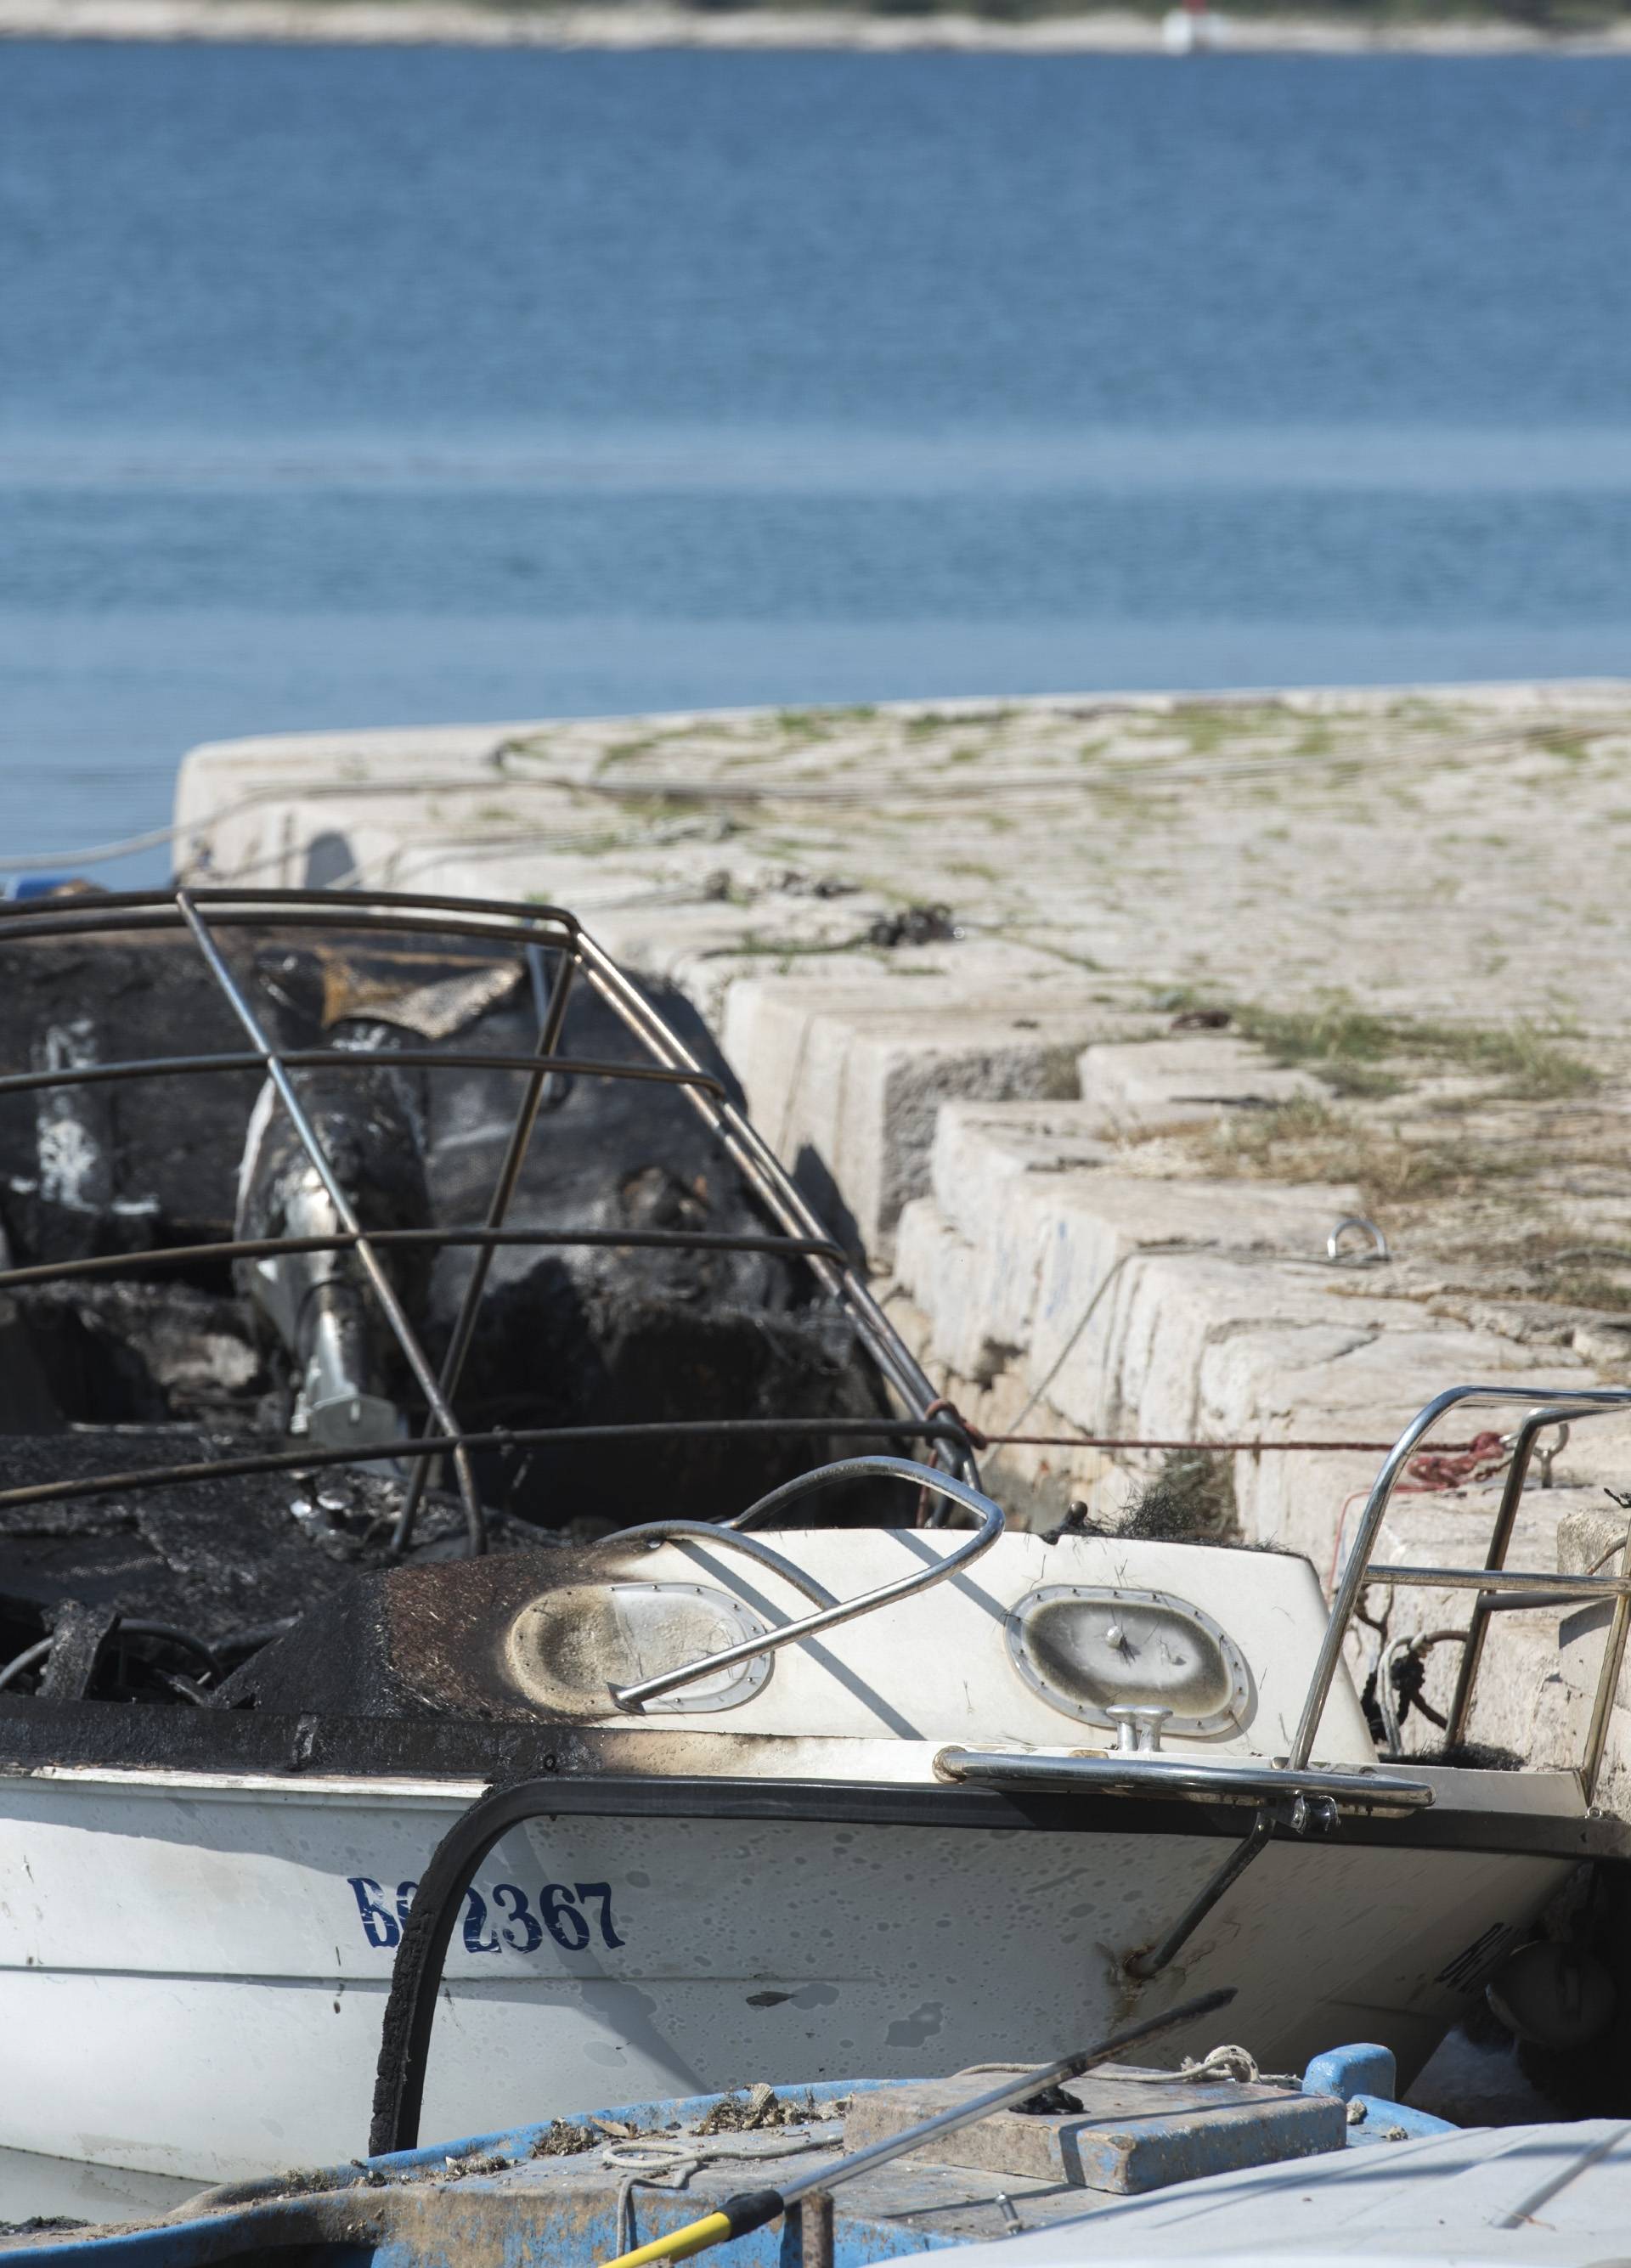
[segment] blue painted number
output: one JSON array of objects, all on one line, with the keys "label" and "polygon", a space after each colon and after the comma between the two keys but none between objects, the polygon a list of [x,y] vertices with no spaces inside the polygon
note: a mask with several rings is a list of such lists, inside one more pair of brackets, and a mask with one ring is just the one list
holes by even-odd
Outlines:
[{"label": "blue painted number", "polygon": [[[525,1892],[517,1886],[506,1882],[495,1885],[492,1895],[494,1903],[509,1914],[510,1919],[501,1931],[506,1942],[526,1954],[536,1950],[542,1940],[542,1931],[536,1918],[530,1910]],[[518,1938],[514,1933],[519,1927],[525,1934]]]},{"label": "blue painted number", "polygon": [[[576,1952],[588,1948],[593,1933],[588,1909],[593,1909],[601,1944],[615,1950],[625,1945],[612,1917],[610,1884],[600,1881],[542,1885],[535,1914],[523,1889],[511,1882],[496,1883],[485,1896],[474,1885],[467,1890],[461,1938],[467,1951],[476,1955],[499,1952],[504,1945],[526,1955],[538,1950],[545,1931],[562,1949]],[[399,1945],[417,1884],[410,1880],[399,1882],[390,1904],[381,1883],[369,1876],[349,1877],[365,1940],[375,1949],[392,1950]],[[494,1911],[490,1927],[489,1899]]]}]

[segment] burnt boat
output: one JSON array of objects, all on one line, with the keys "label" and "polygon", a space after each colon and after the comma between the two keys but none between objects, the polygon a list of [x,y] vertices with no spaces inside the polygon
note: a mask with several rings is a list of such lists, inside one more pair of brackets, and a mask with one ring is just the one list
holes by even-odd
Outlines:
[{"label": "burnt boat", "polygon": [[[1004,2052],[1028,2060],[1216,1981],[1239,1987],[1238,2025],[1280,2066],[1362,2034],[1393,2049],[1407,2078],[1573,1864],[1619,1844],[1588,1804],[1627,1631],[1625,1579],[1509,1576],[1499,1522],[1487,1571],[1378,1569],[1375,1551],[1393,1480],[1446,1410],[1499,1395],[1458,1388],[1427,1407],[1384,1466],[1333,1609],[1303,1559],[1128,1536],[1008,1532],[961,1426],[744,1113],[730,1073],[683,999],[626,974],[560,909],[376,894],[185,889],[47,904],[0,926],[0,1178],[5,1386],[0,1402],[0,2007],[24,2079],[0,2105],[0,2146],[194,2182],[255,2176],[361,2146],[387,1993],[417,1885],[444,1841],[475,1853],[446,1958],[424,2117],[436,2132],[735,2083],[745,2071],[900,2076]],[[1477,1619],[1502,1586],[1606,1606],[1604,1683],[1583,1772],[1502,1771],[1380,1759],[1342,1655],[1362,1584],[1431,1580],[1472,1589]],[[1537,1430],[1631,1398],[1605,1390],[1531,1409],[1504,1501],[1508,1528]]]}]

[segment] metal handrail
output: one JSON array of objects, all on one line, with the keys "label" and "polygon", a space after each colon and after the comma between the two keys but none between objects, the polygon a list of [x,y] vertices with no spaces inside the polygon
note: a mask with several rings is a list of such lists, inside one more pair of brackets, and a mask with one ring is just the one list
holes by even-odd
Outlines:
[{"label": "metal handrail", "polygon": [[[439,1430],[454,1433],[459,1427],[434,1372],[375,1248],[365,1233],[350,1197],[298,1093],[276,1047],[230,969],[210,928],[187,888],[177,888],[174,901],[206,963],[246,1033],[344,1231],[356,1238],[355,1251],[386,1321]],[[480,1554],[486,1547],[486,1521],[468,1449],[461,1444],[451,1453],[471,1554]]]},{"label": "metal handrail", "polygon": [[[1480,1594],[1480,1603],[1505,1589],[1544,1592],[1549,1596],[1609,1596],[1615,1602],[1580,1772],[1588,1801],[1601,1766],[1613,1700],[1631,1629],[1631,1583],[1622,1579],[1507,1574],[1501,1565],[1515,1523],[1524,1474],[1536,1435],[1543,1429],[1631,1407],[1631,1388],[1560,1388],[1539,1397],[1514,1388],[1469,1384],[1446,1389],[1428,1402],[1408,1424],[1384,1462],[1370,1491],[1344,1572],[1337,1587],[1288,1761],[1293,1771],[1307,1768],[1360,1595],[1368,1584],[1386,1580],[1420,1587],[1468,1588]],[[1377,1541],[1396,1484],[1432,1430],[1452,1409],[1509,1407],[1519,1402],[1532,1405],[1517,1437],[1517,1447],[1502,1495],[1490,1550],[1495,1565],[1475,1570],[1405,1570],[1373,1565]],[[1476,1660],[1458,1690],[1458,1713],[1450,1717],[1458,1738],[1470,1706]],[[1480,1649],[1486,1616],[1475,1604],[1468,1651],[1475,1629]]]},{"label": "metal handrail", "polygon": [[[0,1094],[126,1082],[146,1077],[183,1077],[264,1070],[263,1059],[255,1052],[226,1052],[204,1056],[132,1058],[111,1064],[69,1064],[21,1073],[0,1073]],[[285,1068],[363,1072],[395,1069],[468,1069],[538,1074],[538,1056],[407,1048],[376,1050],[332,1048],[279,1050]],[[722,1097],[727,1091],[712,1074],[648,1064],[622,1064],[556,1057],[545,1065],[546,1076],[586,1077],[700,1087]]]},{"label": "metal handrail", "polygon": [[602,1539],[599,1550],[638,1539],[654,1550],[664,1542],[683,1538],[735,1550],[780,1577],[821,1609],[837,1603],[833,1594],[798,1565],[758,1540],[735,1533],[730,1524],[677,1518],[638,1526]]},{"label": "metal handrail", "polygon": [[1297,1768],[1263,1762],[1201,1760],[1176,1755],[1048,1756],[1033,1751],[1000,1752],[952,1746],[937,1752],[934,1769],[941,1778],[977,1785],[1168,1799],[1196,1802],[1257,1803],[1278,1800],[1327,1800],[1346,1810],[1414,1810],[1431,1807],[1435,1791],[1426,1783],[1362,1770],[1340,1771],[1321,1766]]},{"label": "metal handrail", "polygon": [[[159,1076],[258,1071],[269,1079],[340,1219],[337,1233],[225,1240],[143,1251],[143,1270],[332,1250],[353,1253],[423,1396],[428,1421],[417,1439],[327,1452],[311,1446],[0,1490],[0,1506],[384,1458],[407,1466],[410,1480],[392,1544],[403,1549],[433,1458],[450,1455],[458,1475],[471,1550],[483,1548],[484,1523],[468,1462],[472,1448],[696,1434],[816,1434],[813,1421],[719,1418],[663,1424],[474,1431],[457,1418],[453,1403],[492,1255],[506,1245],[756,1252],[803,1260],[823,1291],[844,1307],[889,1393],[889,1407],[871,1425],[834,1419],[829,1432],[911,1432],[973,1483],[978,1472],[964,1432],[932,1417],[937,1392],[836,1241],[717,1075],[697,1060],[642,993],[565,909],[514,902],[373,890],[267,889],[196,886],[57,901],[0,918],[0,940],[14,942],[186,932],[250,1042],[248,1050],[0,1072],[0,1094],[90,1087]],[[471,939],[488,948],[528,954],[539,996],[539,1043],[530,1055],[409,1047],[381,1052],[276,1046],[217,941],[224,932],[322,929],[354,947],[365,940]],[[550,1081],[563,1076],[655,1081],[683,1094],[732,1160],[770,1219],[767,1233],[509,1228],[504,1225]],[[369,1229],[351,1212],[321,1131],[302,1104],[295,1074],[395,1067],[432,1071],[472,1068],[517,1074],[522,1089],[482,1226]],[[476,1259],[438,1374],[380,1263],[387,1248],[473,1247]],[[624,1064],[563,1058],[557,1052],[569,987],[580,977],[635,1042],[642,1060]],[[127,1270],[130,1256],[114,1252],[0,1270],[0,1289]],[[546,998],[540,975],[542,953],[557,956]]]},{"label": "metal handrail", "polygon": [[[924,1592],[966,1567],[993,1546],[1005,1529],[1005,1516],[1000,1505],[955,1477],[911,1460],[881,1454],[839,1461],[798,1476],[772,1491],[718,1529],[703,1523],[703,1532],[712,1540],[742,1542],[742,1531],[770,1512],[821,1487],[866,1476],[886,1475],[902,1478],[963,1506],[979,1518],[979,1530],[954,1552],[900,1579],[749,1639],[629,1686],[609,1688],[613,1705],[627,1713],[638,1713],[645,1704],[717,1672],[727,1669]],[[623,1531],[607,1542],[624,1544],[646,1536],[658,1543],[674,1532],[678,1523],[659,1522]]]},{"label": "metal handrail", "polygon": [[[714,1105],[696,1088],[680,1090],[712,1128],[770,1209],[791,1234],[823,1234],[821,1221],[751,1121],[727,1099]],[[910,1410],[921,1417],[940,1396],[858,1272],[847,1263],[830,1270],[816,1260],[811,1263],[819,1280],[851,1310],[875,1364]],[[587,982],[642,1036],[658,1059],[693,1071],[701,1067],[619,968],[593,939],[579,932],[572,942]],[[979,1471],[967,1446],[951,1453],[965,1480],[977,1484]]]},{"label": "metal handrail", "polygon": [[[842,1249],[829,1239],[704,1231],[656,1230],[567,1230],[439,1227],[373,1229],[366,1232],[370,1242],[385,1248],[519,1248],[741,1252],[843,1260]],[[354,1249],[359,1239],[355,1232],[336,1232],[224,1240],[141,1251],[143,1269]],[[0,1292],[33,1284],[129,1273],[132,1255],[117,1251],[0,1270]],[[411,1454],[411,1445],[401,1444],[394,1454]],[[948,1438],[961,1430],[948,1425]]]},{"label": "metal handrail", "polygon": [[1405,1587],[1474,1590],[1482,1594],[1515,1594],[1538,1602],[1576,1602],[1617,1596],[1631,1591],[1631,1577],[1515,1571],[1374,1565],[1369,1580]]},{"label": "metal handrail", "polygon": [[[532,932],[541,924],[576,939],[583,925],[569,909],[550,904],[425,893],[206,885],[187,885],[195,903],[210,908],[217,921],[262,925],[270,909],[279,926],[292,923],[357,931],[375,928],[439,935],[456,934],[501,938],[518,928]],[[5,936],[76,935],[129,930],[134,926],[174,926],[177,889],[171,887],[35,903],[35,911],[7,913],[3,918]]]},{"label": "metal handrail", "polygon": [[[1525,1414],[1512,1439],[1512,1452],[1485,1558],[1488,1569],[1503,1569],[1520,1508],[1522,1494],[1539,1433],[1560,1423],[1567,1438],[1567,1424],[1544,1407]],[[1482,1598],[1474,1601],[1450,1707],[1446,1720],[1446,1742],[1453,1743],[1464,1738],[1487,1626],[1488,1609]]]}]

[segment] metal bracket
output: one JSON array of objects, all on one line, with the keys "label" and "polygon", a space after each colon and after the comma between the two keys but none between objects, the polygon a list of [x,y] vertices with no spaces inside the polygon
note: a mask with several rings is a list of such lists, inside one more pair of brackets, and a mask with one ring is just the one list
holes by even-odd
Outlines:
[{"label": "metal bracket", "polygon": [[1283,1827],[1298,1838],[1309,1833],[1329,1833],[1338,1823],[1338,1807],[1332,1797],[1298,1793],[1259,1807],[1245,1835],[1155,1945],[1125,1957],[1122,1965],[1125,1975],[1144,1982],[1167,1968],[1207,1915],[1272,1840],[1276,1827]]}]

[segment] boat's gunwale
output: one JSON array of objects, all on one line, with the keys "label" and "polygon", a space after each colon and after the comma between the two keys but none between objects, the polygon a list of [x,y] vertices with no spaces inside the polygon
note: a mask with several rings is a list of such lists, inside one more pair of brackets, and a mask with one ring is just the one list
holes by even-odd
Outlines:
[{"label": "boat's gunwale", "polygon": [[[602,1771],[549,1774],[560,1816],[722,1820],[1015,1833],[1035,1832],[1239,1841],[1242,1816],[1239,1806],[1164,1800],[1151,1797],[1025,1794],[917,1782]],[[1318,1837],[1298,1837],[1288,1826],[1276,1826],[1273,1838],[1312,1850],[1372,1845],[1526,1858],[1631,1859],[1631,1825],[1582,1808],[1574,1774],[1523,1775],[1573,1790],[1573,1809],[1511,1809],[1479,1802],[1466,1781],[1519,1777],[1447,1771],[1442,1773],[1440,1799],[1430,1809],[1403,1816],[1350,1815]],[[45,1763],[0,1767],[0,1815],[7,1786],[74,1789],[167,1800],[350,1805],[368,1802],[454,1814],[505,1780],[501,1778],[234,1772],[218,1769]]]}]

